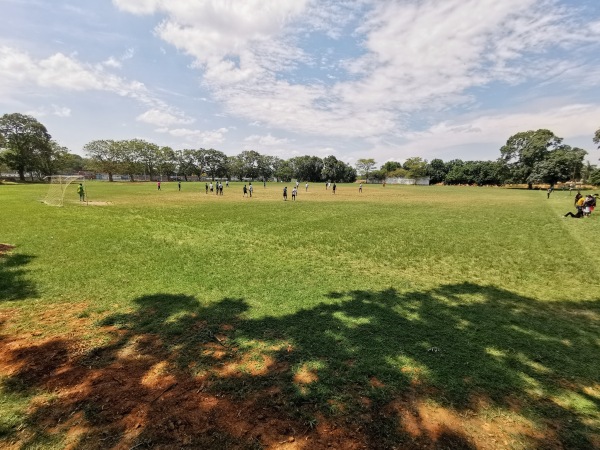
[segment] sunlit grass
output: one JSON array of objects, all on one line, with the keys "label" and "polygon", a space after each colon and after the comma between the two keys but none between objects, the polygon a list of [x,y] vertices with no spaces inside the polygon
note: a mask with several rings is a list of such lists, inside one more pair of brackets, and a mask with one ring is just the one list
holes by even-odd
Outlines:
[{"label": "sunlit grass", "polygon": [[[288,362],[296,381],[284,387],[292,397],[327,405],[328,414],[344,414],[356,407],[354,390],[379,401],[421,385],[435,388],[432,399],[462,409],[477,395],[488,397],[494,406],[508,411],[507,397],[520,395],[536,421],[569,413],[577,423],[570,442],[581,443],[584,435],[600,423],[598,399],[583,390],[600,383],[598,363],[600,311],[598,305],[600,258],[592,238],[600,231],[600,216],[579,220],[561,218],[573,205],[567,192],[555,192],[549,201],[544,192],[488,188],[373,186],[340,185],[335,195],[323,185],[301,186],[297,202],[282,200],[282,183],[256,183],[253,198],[242,198],[241,183],[232,183],[223,197],[204,193],[204,183],[183,183],[179,193],[175,183],[164,183],[159,193],[153,183],[87,183],[92,205],[80,205],[74,186],[63,209],[40,204],[45,185],[0,186],[2,214],[0,241],[17,246],[4,260],[0,274],[11,283],[0,281],[0,307],[5,335],[35,332],[33,340],[67,333],[76,320],[93,323],[88,335],[76,337],[101,348],[108,340],[106,324],[136,334],[152,333],[161,337],[167,350],[178,353],[177,362],[193,375],[211,373],[211,358],[197,353],[194,345],[227,327],[228,345],[256,356],[239,364],[243,377],[266,368],[263,357]],[[143,300],[158,294],[193,299],[183,306]],[[16,408],[7,396],[0,409],[14,416]],[[228,299],[242,306],[234,315]],[[18,427],[16,418],[4,427]],[[218,386],[227,390],[227,379]]]}]

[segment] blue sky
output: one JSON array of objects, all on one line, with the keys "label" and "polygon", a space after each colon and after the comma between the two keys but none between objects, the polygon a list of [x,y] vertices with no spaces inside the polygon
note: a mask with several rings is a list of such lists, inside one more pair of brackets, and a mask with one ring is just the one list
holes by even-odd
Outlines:
[{"label": "blue sky", "polygon": [[175,148],[215,148],[231,155],[250,149],[286,158],[301,155],[335,156],[351,164],[360,158],[374,158],[378,164],[419,155],[426,159],[496,159],[505,140],[516,132],[548,127],[567,143],[587,149],[591,163],[598,163],[600,152],[591,141],[600,121],[600,0],[211,0],[0,0],[3,22],[0,32],[0,114],[16,112],[31,114],[47,126],[54,139],[77,154],[90,140],[140,138]]}]

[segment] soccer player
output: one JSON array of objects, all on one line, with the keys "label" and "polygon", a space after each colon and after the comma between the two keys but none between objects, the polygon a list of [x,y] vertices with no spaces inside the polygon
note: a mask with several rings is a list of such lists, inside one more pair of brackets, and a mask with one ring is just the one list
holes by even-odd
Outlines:
[{"label": "soccer player", "polygon": [[296,199],[297,192],[297,188],[295,187],[292,191],[292,200],[295,201]]},{"label": "soccer player", "polygon": [[359,186],[359,193],[362,193],[362,183],[360,183]]},{"label": "soccer player", "polygon": [[307,183],[306,183],[305,188],[305,192],[309,191],[308,190],[308,188],[309,184]]},{"label": "soccer player", "polygon": [[333,194],[337,193],[336,192],[336,183],[334,182],[332,187],[333,191]]},{"label": "soccer player", "polygon": [[250,181],[249,186],[249,197],[252,197],[253,189],[252,183]]},{"label": "soccer player", "polygon": [[181,181],[178,181],[178,190],[181,191]]},{"label": "soccer player", "polygon": [[161,188],[161,183],[160,179],[157,183],[157,188],[160,192]]},{"label": "soccer player", "polygon": [[77,189],[77,193],[79,194],[80,202],[83,201],[84,201],[85,195],[84,188],[82,184],[83,183],[80,183]]},{"label": "soccer player", "polygon": [[285,202],[287,199],[287,187],[288,186],[284,187],[283,192],[283,198]]},{"label": "soccer player", "polygon": [[243,197],[246,197],[247,193],[247,187],[245,184],[243,187]]}]

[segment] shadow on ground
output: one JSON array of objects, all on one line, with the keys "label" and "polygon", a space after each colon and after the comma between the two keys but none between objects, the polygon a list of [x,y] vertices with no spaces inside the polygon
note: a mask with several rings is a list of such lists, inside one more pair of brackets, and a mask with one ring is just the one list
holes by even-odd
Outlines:
[{"label": "shadow on ground", "polygon": [[63,444],[81,448],[311,448],[440,448],[461,449],[490,448],[553,448],[588,449],[600,446],[597,427],[600,422],[600,381],[597,359],[600,342],[600,302],[541,303],[494,287],[466,283],[446,286],[427,292],[400,294],[393,290],[330,292],[326,303],[287,316],[246,319],[247,303],[242,299],[225,299],[205,307],[190,296],[159,294],[137,298],[138,309],[129,314],[114,314],[102,320],[102,326],[114,336],[110,344],[83,351],[74,340],[56,339],[27,347],[13,348],[5,337],[3,356],[12,372],[2,385],[7,393],[29,395],[40,389],[57,395],[42,402],[33,401],[21,431],[3,429],[0,438],[24,448],[60,436]]},{"label": "shadow on ground", "polygon": [[38,294],[33,284],[27,279],[26,274],[25,266],[30,263],[33,258],[31,255],[14,254],[10,251],[15,247],[4,244],[0,244],[0,301],[4,301],[21,300],[30,297],[34,297]]}]

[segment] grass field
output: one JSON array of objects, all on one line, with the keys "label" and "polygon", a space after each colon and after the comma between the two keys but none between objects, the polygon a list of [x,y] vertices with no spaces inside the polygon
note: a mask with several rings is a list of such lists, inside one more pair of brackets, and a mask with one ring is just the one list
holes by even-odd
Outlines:
[{"label": "grass field", "polygon": [[163,183],[159,193],[154,183],[87,183],[90,205],[80,205],[73,185],[63,209],[41,204],[47,185],[0,185],[0,430],[0,448],[354,448],[581,449],[600,448],[600,253],[596,250],[600,213],[578,220],[561,217],[574,206],[568,192],[525,191],[494,188],[383,186],[339,185],[335,195],[322,184],[301,185],[297,202],[282,201],[282,184],[256,184],[253,198],[243,198],[241,184],[233,183],[222,196],[204,193],[204,183]]}]

